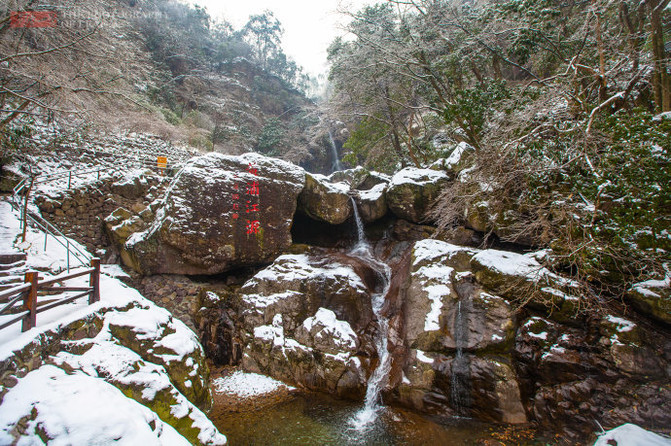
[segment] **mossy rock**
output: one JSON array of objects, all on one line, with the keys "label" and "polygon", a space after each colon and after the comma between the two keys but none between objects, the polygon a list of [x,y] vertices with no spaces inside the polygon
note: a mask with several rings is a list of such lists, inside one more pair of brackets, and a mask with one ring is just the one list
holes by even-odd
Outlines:
[{"label": "mossy rock", "polygon": [[667,276],[666,281],[650,281],[641,283],[633,286],[631,290],[626,294],[626,298],[637,311],[653,319],[666,325],[671,326],[671,287],[668,286],[669,279]]}]

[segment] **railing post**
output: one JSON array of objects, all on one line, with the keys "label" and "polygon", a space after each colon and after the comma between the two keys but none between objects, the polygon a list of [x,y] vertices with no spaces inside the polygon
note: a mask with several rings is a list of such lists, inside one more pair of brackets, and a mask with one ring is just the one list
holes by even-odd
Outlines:
[{"label": "railing post", "polygon": [[91,258],[91,265],[95,270],[91,272],[90,279],[90,286],[93,288],[89,297],[89,304],[92,304],[100,300],[100,258]]},{"label": "railing post", "polygon": [[37,293],[38,281],[38,272],[26,272],[24,282],[31,284],[31,288],[24,294],[24,309],[29,311],[29,314],[24,317],[22,324],[22,331],[24,332],[36,326]]},{"label": "railing post", "polygon": [[72,188],[71,187],[72,171],[69,172],[68,181],[68,189]]}]

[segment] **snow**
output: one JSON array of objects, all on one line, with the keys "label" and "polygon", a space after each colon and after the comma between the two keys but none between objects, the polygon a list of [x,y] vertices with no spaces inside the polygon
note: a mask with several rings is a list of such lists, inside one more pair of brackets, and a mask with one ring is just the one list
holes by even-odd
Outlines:
[{"label": "snow", "polygon": [[376,185],[370,189],[361,191],[359,191],[359,196],[362,201],[378,201],[385,192],[387,188],[387,184],[382,183],[377,185]]},{"label": "snow", "polygon": [[537,333],[530,332],[527,334],[531,337],[538,338],[543,340],[547,340],[548,333],[544,331],[545,332],[543,332],[536,334]]},{"label": "snow", "polygon": [[315,336],[315,341],[322,343],[328,341],[333,342],[336,346],[349,349],[356,348],[358,337],[347,321],[337,320],[334,312],[325,308],[319,308],[315,316],[305,319],[303,326],[307,331],[311,332],[314,327],[323,327]]},{"label": "snow", "polygon": [[428,356],[427,356],[425,352],[420,350],[416,350],[416,358],[421,362],[428,364],[432,364],[435,360],[433,359]]},{"label": "snow", "polygon": [[121,391],[102,380],[82,374],[69,374],[54,366],[46,365],[28,374],[6,394],[0,407],[0,444],[14,444],[11,432],[19,419],[27,419],[27,426],[19,444],[43,444],[41,432],[49,436],[51,444],[82,444],[159,445],[163,444],[180,445],[189,445],[188,441],[151,411],[135,401],[124,396]]},{"label": "snow", "polygon": [[600,435],[593,446],[608,446],[615,443],[619,446],[671,446],[671,439],[666,438],[651,432],[645,430],[635,424],[627,423],[604,433]]},{"label": "snow", "polygon": [[662,290],[660,289],[671,288],[671,275],[667,274],[664,280],[650,280],[634,284],[631,289],[647,297],[655,298],[659,298],[662,296],[657,292],[653,291],[653,289]]},{"label": "snow", "polygon": [[328,177],[320,174],[310,174],[318,183],[326,189],[327,193],[336,194],[347,194],[350,190],[350,185],[344,182],[331,182]]},{"label": "snow", "polygon": [[461,160],[463,156],[466,152],[474,152],[475,150],[474,148],[465,142],[460,142],[451,154],[445,161],[445,166],[450,169],[455,167]]},{"label": "snow", "polygon": [[[37,327],[21,333],[21,324],[17,323],[0,331],[0,360],[6,360],[29,346],[38,349],[67,326],[79,320],[101,318],[103,327],[96,336],[78,341],[61,341],[67,348],[49,358],[53,365],[43,365],[20,379],[7,393],[0,408],[0,444],[12,443],[11,431],[22,417],[28,417],[28,428],[17,444],[42,444],[41,435],[47,434],[54,444],[176,444],[190,444],[179,433],[146,407],[126,396],[113,385],[138,387],[142,400],[152,400],[161,392],[168,392],[175,403],[170,407],[171,413],[188,417],[192,429],[197,429],[199,439],[204,445],[226,444],[226,438],[218,432],[209,419],[173,386],[164,366],[175,360],[192,368],[190,376],[197,376],[197,364],[185,356],[201,349],[196,335],[184,324],[112,276],[123,276],[119,267],[103,267],[100,282],[101,301],[89,306],[86,297],[37,315]],[[30,228],[27,246],[27,265],[51,266],[60,272],[67,264],[63,249],[51,241],[44,251],[43,234]],[[110,330],[112,324],[131,328],[138,340],[151,342],[162,365],[148,362],[114,338]],[[0,252],[11,250],[19,225],[7,202],[0,201]],[[88,286],[89,275],[67,281],[68,286],[80,287]],[[40,276],[53,277],[50,272],[42,272]]]},{"label": "snow", "polygon": [[268,295],[262,294],[252,293],[244,294],[242,298],[245,302],[252,303],[258,309],[264,308],[277,303],[283,300],[290,299],[297,296],[302,296],[302,293],[295,291],[288,290],[288,291],[279,293],[269,294]]},{"label": "snow", "polygon": [[[489,270],[505,275],[527,279],[535,283],[552,280],[556,284],[569,287],[578,287],[577,282],[562,277],[551,272],[540,264],[536,259],[536,253],[521,254],[493,249],[489,249],[478,252],[473,256],[472,260],[476,261]],[[564,297],[570,298],[570,297],[564,294]]]},{"label": "snow", "polygon": [[443,257],[447,257],[448,260],[460,253],[466,253],[469,255],[473,255],[480,251],[471,248],[467,248],[441,241],[432,239],[425,239],[415,243],[413,254],[413,265],[418,265],[423,262],[438,260]]},{"label": "snow", "polygon": [[626,332],[633,330],[636,324],[628,320],[610,315],[608,315],[606,319],[613,324],[617,325],[617,331],[621,333]]},{"label": "snow", "polygon": [[260,374],[254,373],[248,373],[240,371],[236,371],[229,376],[217,378],[213,382],[215,392],[243,398],[248,398],[267,394],[282,389],[294,390],[295,388],[288,386],[281,382]]},{"label": "snow", "polygon": [[435,331],[440,330],[440,326],[439,319],[442,312],[443,306],[442,298],[449,295],[451,292],[450,288],[445,285],[442,284],[438,285],[429,285],[424,289],[428,293],[428,297],[431,302],[431,307],[425,318],[424,331]]},{"label": "snow", "polygon": [[357,288],[365,291],[366,288],[361,279],[350,267],[334,262],[322,267],[311,264],[308,256],[303,254],[295,255],[288,255],[279,256],[270,267],[266,268],[258,273],[244,285],[246,287],[263,280],[292,282],[293,281],[299,281],[308,279],[313,280],[320,280],[331,279],[336,281],[340,278],[345,279],[348,284],[353,288]]},{"label": "snow", "polygon": [[407,184],[418,186],[422,186],[442,180],[447,180],[448,178],[447,174],[443,172],[430,169],[421,169],[410,167],[406,167],[393,176],[389,185],[390,188]]},{"label": "snow", "polygon": [[532,257],[527,255],[517,254],[517,253],[488,249],[478,253],[472,258],[489,269],[496,271],[502,274],[513,276],[522,276],[532,278],[535,282],[541,279],[546,271],[550,273]]}]

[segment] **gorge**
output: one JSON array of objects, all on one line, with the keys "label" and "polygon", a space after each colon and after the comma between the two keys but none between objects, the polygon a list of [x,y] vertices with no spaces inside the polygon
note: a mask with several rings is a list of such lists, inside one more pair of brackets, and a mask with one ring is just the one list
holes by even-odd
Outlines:
[{"label": "gorge", "polygon": [[[535,426],[542,439],[560,435],[572,442],[582,442],[598,431],[597,423],[609,427],[632,421],[650,429],[662,429],[669,421],[663,408],[670,397],[668,336],[652,336],[669,330],[653,313],[614,306],[595,315],[579,311],[580,290],[572,278],[551,272],[551,253],[530,248],[518,252],[482,246],[477,231],[464,227],[438,237],[425,213],[429,203],[460,171],[407,168],[390,177],[360,169],[336,172],[329,177],[309,173],[289,163],[252,154],[233,156],[210,154],[191,159],[171,180],[143,170],[112,181],[111,190],[121,191],[121,184],[143,184],[120,209],[112,210],[106,224],[108,258],[120,258],[131,271],[132,280],[146,296],[183,318],[198,333],[207,355],[216,364],[235,365],[249,372],[261,373],[302,389],[321,392],[360,403],[314,403],[347,407],[340,428],[380,435],[377,417],[388,423],[383,406],[408,409],[447,420],[467,419],[504,426]],[[38,194],[34,200],[47,218],[64,218],[73,227],[86,227],[85,214],[56,215],[60,206],[85,194],[72,190],[60,195]],[[235,192],[258,182],[258,231],[234,217]],[[133,203],[145,202],[151,184],[162,184],[163,195],[154,191],[149,214]],[[636,288],[644,295],[663,292],[663,284],[641,283]],[[188,284],[186,294],[169,285],[174,279]],[[485,429],[476,425],[467,435],[477,437]],[[167,286],[155,288],[152,276]]]}]

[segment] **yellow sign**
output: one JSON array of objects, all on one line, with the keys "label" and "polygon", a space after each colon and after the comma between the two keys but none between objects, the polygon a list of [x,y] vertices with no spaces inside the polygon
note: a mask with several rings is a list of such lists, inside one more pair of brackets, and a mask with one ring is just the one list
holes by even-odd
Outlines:
[{"label": "yellow sign", "polygon": [[163,156],[158,156],[157,159],[157,166],[159,170],[160,168],[161,175],[165,175],[165,170],[167,167],[167,157]]}]

